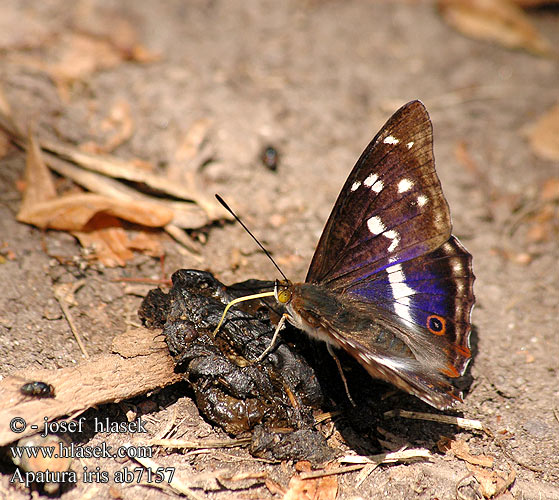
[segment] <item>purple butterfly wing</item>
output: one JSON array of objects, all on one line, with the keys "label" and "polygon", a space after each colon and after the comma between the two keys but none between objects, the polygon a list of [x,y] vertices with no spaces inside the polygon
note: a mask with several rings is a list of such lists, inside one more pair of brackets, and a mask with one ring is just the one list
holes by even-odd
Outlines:
[{"label": "purple butterfly wing", "polygon": [[372,375],[388,380],[439,408],[443,408],[460,399],[459,392],[446,381],[446,377],[454,378],[463,374],[471,356],[469,346],[470,314],[474,301],[471,256],[451,233],[451,224],[448,206],[435,170],[433,151],[432,126],[425,107],[418,101],[411,101],[392,116],[362,154],[344,185],[324,230],[311,264],[306,281],[357,301],[359,309],[371,303],[371,310],[387,325],[385,338],[401,340],[413,354],[413,358],[402,358],[381,341],[382,332],[368,337],[361,332],[349,332],[346,336],[340,327],[330,330],[338,344],[357,358]]}]

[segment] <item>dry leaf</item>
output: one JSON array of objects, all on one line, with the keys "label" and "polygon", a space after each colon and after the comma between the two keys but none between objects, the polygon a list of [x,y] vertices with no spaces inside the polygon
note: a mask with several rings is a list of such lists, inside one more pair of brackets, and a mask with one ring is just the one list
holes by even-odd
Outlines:
[{"label": "dry leaf", "polygon": [[494,457],[483,455],[471,455],[468,444],[464,441],[460,439],[452,440],[446,437],[442,437],[438,442],[437,445],[440,451],[446,453],[446,454],[451,453],[456,457],[471,464],[478,465],[485,467],[492,467],[494,462]]},{"label": "dry leaf", "polygon": [[516,476],[513,468],[506,476],[504,473],[496,471],[492,471],[475,466],[476,465],[466,464],[467,468],[471,471],[480,485],[482,495],[486,498],[493,498],[505,492],[514,483]]},{"label": "dry leaf", "polygon": [[133,258],[133,249],[152,256],[161,256],[164,252],[156,236],[141,230],[134,238],[130,239],[127,232],[122,228],[119,220],[106,214],[98,214],[88,223],[87,231],[72,231],[73,235],[78,238],[82,246],[90,251],[90,257],[98,259],[103,264],[108,267],[124,266],[128,260]]},{"label": "dry leaf", "polygon": [[163,227],[173,219],[173,211],[158,204],[115,199],[89,193],[81,193],[63,196],[55,199],[26,206],[21,209],[17,216],[18,221],[28,223],[41,228],[47,228],[70,231],[80,231],[86,229],[89,222],[98,214],[106,214],[138,224],[150,227]]},{"label": "dry leaf", "polygon": [[[143,168],[138,168],[134,162],[123,160],[114,156],[106,155],[96,155],[83,152],[76,148],[52,141],[43,141],[42,147],[90,170],[112,177],[145,184],[155,191],[161,192],[183,200],[192,200],[204,210],[210,220],[225,219],[232,219],[231,215],[216,201],[214,197],[207,194],[204,189],[199,187],[195,172],[186,172],[183,183],[178,183],[160,175],[154,174]],[[68,165],[64,170],[70,170]],[[174,223],[181,225],[178,221]]]},{"label": "dry leaf", "polygon": [[559,161],[559,103],[557,103],[546,113],[541,116],[536,122],[529,127],[528,138],[533,152],[542,158],[553,161]]},{"label": "dry leaf", "polygon": [[46,202],[56,197],[56,191],[50,171],[46,166],[43,160],[41,151],[38,144],[30,131],[28,139],[28,143],[26,159],[25,182],[25,190],[21,207],[18,216],[32,209],[35,204],[42,202]]},{"label": "dry leaf", "polygon": [[288,487],[288,491],[283,495],[283,500],[335,500],[337,495],[338,487],[338,480],[336,475],[331,475],[313,479],[302,479],[296,475],[291,478]]},{"label": "dry leaf", "polygon": [[523,10],[517,6],[510,0],[438,0],[438,7],[444,20],[455,29],[463,34],[472,38],[496,42],[508,48],[520,48],[541,55],[550,55],[552,46],[536,30]]},{"label": "dry leaf", "polygon": [[[157,204],[172,210],[174,214],[172,223],[176,226],[187,229],[200,228],[208,223],[209,219],[202,208],[193,203],[183,202],[175,202],[147,196],[111,178],[78,167],[50,153],[44,153],[45,159],[50,168],[54,170],[59,174],[72,180],[76,183],[88,190],[108,197],[151,204]],[[77,157],[72,161],[79,163]]]},{"label": "dry leaf", "polygon": [[[51,169],[93,192],[120,199],[161,205],[174,212],[173,225],[187,229],[199,228],[216,219],[232,219],[231,215],[203,188],[199,187],[195,172],[187,172],[184,184],[173,182],[161,175],[154,174],[146,168],[146,162],[128,161],[109,155],[97,155],[85,152],[57,141],[42,141],[40,145],[44,150],[43,157]],[[129,187],[113,178],[122,179],[146,185],[154,191],[184,200],[190,200],[195,203],[169,201],[164,199],[151,197]],[[0,125],[19,142],[23,142],[22,135],[15,123],[7,116],[0,115]]]},{"label": "dry leaf", "polygon": [[71,233],[79,239],[82,246],[91,251],[91,257],[98,259],[104,266],[109,267],[124,266],[128,260],[133,259],[133,253],[129,246],[130,242],[125,230],[121,227],[116,227],[112,226],[86,232],[75,231]]}]

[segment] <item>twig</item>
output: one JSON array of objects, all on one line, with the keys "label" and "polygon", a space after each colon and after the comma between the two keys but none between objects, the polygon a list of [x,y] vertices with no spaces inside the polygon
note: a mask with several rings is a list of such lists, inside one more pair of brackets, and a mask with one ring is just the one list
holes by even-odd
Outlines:
[{"label": "twig", "polygon": [[415,449],[403,449],[396,451],[367,456],[357,455],[347,455],[339,459],[340,462],[359,464],[374,464],[379,465],[387,463],[406,462],[421,459],[432,460],[433,456],[430,451],[424,448],[419,448]]},{"label": "twig", "polygon": [[364,466],[357,476],[355,486],[358,489],[367,478],[378,466],[377,464],[369,464]]},{"label": "twig", "polygon": [[69,309],[66,305],[66,298],[69,293],[74,293],[77,289],[83,285],[83,279],[71,285],[72,289],[68,291],[67,287],[54,287],[54,296],[58,302],[75,338],[82,353],[87,360],[90,357],[83,342],[71,315]]},{"label": "twig", "polygon": [[376,466],[387,463],[408,462],[418,460],[431,460],[433,457],[429,450],[420,448],[422,449],[412,449],[367,456],[349,455],[339,459],[340,462],[351,463],[352,465],[345,466],[334,469],[308,472],[302,473],[300,477],[303,479],[309,479],[350,472],[360,470],[369,465],[374,465]]},{"label": "twig", "polygon": [[466,419],[449,415],[442,415],[402,410],[391,410],[384,413],[384,418],[400,417],[414,419],[431,421],[448,424],[455,425],[465,429],[482,431],[487,432],[487,430],[479,420]]},{"label": "twig", "polygon": [[342,474],[359,470],[363,469],[365,466],[365,464],[358,464],[356,465],[352,465],[340,467],[334,469],[314,471],[310,472],[305,472],[300,474],[300,479],[311,479],[329,476],[334,475]]}]

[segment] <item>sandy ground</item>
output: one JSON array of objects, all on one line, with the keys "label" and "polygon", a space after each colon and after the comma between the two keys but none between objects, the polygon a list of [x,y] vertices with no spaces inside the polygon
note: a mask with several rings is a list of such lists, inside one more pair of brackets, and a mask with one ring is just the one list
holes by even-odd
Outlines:
[{"label": "sandy ground", "polygon": [[[558,163],[536,157],[526,139],[526,128],[557,101],[559,71],[557,61],[465,38],[446,25],[430,2],[347,1],[299,2],[205,0],[154,2],[18,2],[1,2],[0,83],[16,114],[34,123],[41,135],[77,144],[103,137],[99,124],[117,100],[128,102],[134,125],[132,137],[113,152],[121,158],[142,158],[162,168],[172,163],[182,138],[196,120],[209,119],[212,124],[208,138],[215,159],[199,172],[199,185],[208,193],[221,192],[274,254],[288,277],[303,279],[324,223],[340,188],[360,152],[392,112],[408,100],[419,98],[426,104],[434,124],[437,169],[452,211],[454,232],[474,256],[476,307],[473,314],[475,357],[470,369],[474,382],[460,410],[469,418],[480,419],[495,432],[495,439],[479,433],[457,432],[440,424],[413,424],[389,419],[381,426],[412,446],[423,446],[435,452],[436,461],[377,468],[358,486],[356,472],[339,476],[338,498],[456,499],[456,484],[470,472],[463,460],[437,452],[437,440],[444,434],[469,443],[471,453],[494,456],[494,472],[516,474],[516,482],[503,498],[559,498],[559,281],[557,233],[534,238],[532,214],[542,206],[541,186],[558,172]],[[92,355],[107,352],[115,335],[125,330],[150,286],[121,284],[113,279],[125,276],[160,278],[159,261],[140,255],[125,268],[107,269],[97,266],[62,265],[48,255],[79,256],[82,250],[71,235],[43,232],[14,220],[22,197],[15,184],[23,176],[25,158],[15,151],[0,161],[0,241],[14,255],[0,266],[0,375],[23,369],[69,367],[83,359],[53,296],[53,285],[85,278],[71,311]],[[71,86],[65,98],[41,69],[23,64],[27,47],[90,23],[109,24],[125,19],[143,45],[162,57],[148,65],[128,61],[94,73]],[[275,270],[237,224],[209,228],[200,259],[179,252],[176,242],[165,240],[166,272],[185,267],[209,270],[226,283],[252,278],[275,279]],[[202,474],[221,470],[264,471],[285,489],[295,468],[252,460],[246,451],[221,450],[197,454],[162,453],[157,460],[208,490],[196,490],[202,498],[276,498],[262,482],[217,484]],[[150,433],[157,434],[171,418],[177,418],[184,438],[201,439],[221,435],[199,416],[193,402],[174,388],[154,396],[99,408],[99,415],[117,415],[131,407],[148,417]],[[158,498],[173,494],[132,484],[80,484],[64,493],[63,498]],[[532,11],[531,20],[555,47],[559,47],[558,11]],[[5,460],[0,463],[0,498],[28,499],[26,490],[8,483],[14,468]],[[262,146],[275,144],[281,155],[277,173],[265,169],[258,158]],[[87,467],[113,471],[125,465],[108,460],[88,460]],[[467,168],[456,151],[463,149],[476,168]],[[117,438],[92,435],[89,445]]]}]

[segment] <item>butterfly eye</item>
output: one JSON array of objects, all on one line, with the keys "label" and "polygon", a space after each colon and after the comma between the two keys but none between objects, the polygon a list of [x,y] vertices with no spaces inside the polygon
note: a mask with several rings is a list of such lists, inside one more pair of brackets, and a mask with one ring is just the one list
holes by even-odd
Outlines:
[{"label": "butterfly eye", "polygon": [[446,319],[438,315],[429,315],[426,324],[429,331],[436,335],[444,335],[446,332]]},{"label": "butterfly eye", "polygon": [[282,289],[278,291],[277,296],[277,300],[282,304],[287,304],[291,299],[291,294],[290,290],[286,289]]},{"label": "butterfly eye", "polygon": [[274,291],[274,295],[277,301],[281,304],[286,304],[290,302],[292,297],[292,293],[290,287],[291,285],[289,281],[282,281],[276,280]]}]

